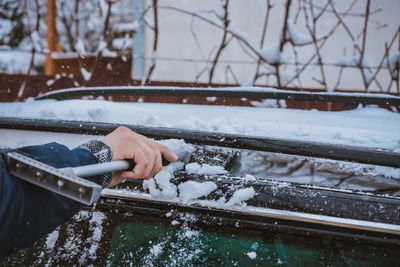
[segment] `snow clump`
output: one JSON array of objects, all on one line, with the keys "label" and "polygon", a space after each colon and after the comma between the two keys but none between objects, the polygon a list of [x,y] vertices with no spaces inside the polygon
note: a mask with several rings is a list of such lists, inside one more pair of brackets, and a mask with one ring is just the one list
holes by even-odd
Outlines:
[{"label": "snow clump", "polygon": [[247,254],[250,259],[255,259],[257,257],[256,252],[248,252]]},{"label": "snow clump", "polygon": [[185,203],[195,199],[209,195],[211,192],[217,189],[217,185],[214,183],[209,181],[201,183],[193,181],[186,181],[188,182],[181,183],[178,187],[178,188],[180,192],[180,199]]},{"label": "snow clump", "polygon": [[189,174],[208,175],[226,174],[228,172],[221,166],[212,166],[208,164],[203,164],[201,165],[197,163],[190,163],[185,166],[185,171]]},{"label": "snow clump", "polygon": [[171,178],[173,178],[173,174],[175,171],[183,169],[185,163],[181,162],[174,162],[163,168],[164,169],[160,172],[152,179],[143,181],[143,186],[144,190],[148,189],[152,197],[159,199],[172,199],[177,197],[177,189],[176,185],[172,184],[170,181]]},{"label": "snow clump", "polygon": [[246,188],[240,189],[234,192],[231,198],[226,204],[227,206],[242,205],[246,205],[245,201],[254,197],[255,195],[255,191],[253,187],[250,187]]}]

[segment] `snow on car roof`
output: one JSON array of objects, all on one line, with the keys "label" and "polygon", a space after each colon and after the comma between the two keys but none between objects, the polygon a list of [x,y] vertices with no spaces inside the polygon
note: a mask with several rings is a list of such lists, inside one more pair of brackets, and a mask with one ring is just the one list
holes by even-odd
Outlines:
[{"label": "snow on car roof", "polygon": [[156,127],[166,127],[216,132],[301,140],[387,149],[400,151],[400,114],[395,113],[375,107],[357,108],[359,109],[337,112],[328,112],[313,110],[301,110],[291,109],[242,107],[232,106],[215,106],[149,103],[135,103],[115,102],[100,100],[68,100],[62,101],[46,100],[21,103],[0,103],[0,116],[7,117],[35,118],[40,119],[71,120],[91,121],[141,125]]}]

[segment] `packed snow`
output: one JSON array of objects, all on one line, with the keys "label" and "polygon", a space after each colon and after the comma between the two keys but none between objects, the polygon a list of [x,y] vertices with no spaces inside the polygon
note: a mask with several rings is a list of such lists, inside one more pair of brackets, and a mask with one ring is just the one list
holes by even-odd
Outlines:
[{"label": "packed snow", "polygon": [[186,164],[185,169],[186,172],[190,174],[195,173],[201,175],[210,175],[225,174],[228,172],[221,166],[211,166],[208,164],[203,164],[201,165],[197,163],[188,163],[190,164]]},{"label": "packed snow", "polygon": [[181,183],[178,187],[178,188],[180,192],[180,197],[183,202],[188,202],[191,200],[200,198],[208,195],[213,191],[217,189],[217,185],[215,183],[211,182],[205,182],[201,183],[193,181],[187,181],[183,183]]}]

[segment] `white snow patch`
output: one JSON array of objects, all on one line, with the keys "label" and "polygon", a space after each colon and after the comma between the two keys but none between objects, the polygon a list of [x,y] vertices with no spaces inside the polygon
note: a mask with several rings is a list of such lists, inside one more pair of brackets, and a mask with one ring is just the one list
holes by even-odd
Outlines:
[{"label": "white snow patch", "polygon": [[201,183],[193,181],[188,181],[178,185],[179,193],[179,198],[185,203],[190,201],[191,200],[206,196],[216,189],[217,189],[217,185],[215,183],[211,182],[207,182]]},{"label": "white snow patch", "polygon": [[92,74],[89,70],[88,72],[83,66],[80,70],[81,70],[81,73],[85,81],[89,81],[91,78]]},{"label": "white snow patch", "polygon": [[[266,99],[261,102],[257,101],[253,101],[249,102],[255,107],[270,108],[282,108],[286,107],[286,101],[282,99],[276,100],[278,99]],[[278,104],[279,102],[279,106]]]},{"label": "white snow patch", "polygon": [[346,57],[342,57],[335,63],[341,66],[357,66],[360,60],[360,57],[358,56],[352,57],[348,57],[344,56]]},{"label": "white snow patch", "polygon": [[303,45],[312,43],[313,41],[312,37],[310,35],[306,35],[302,33],[298,30],[293,22],[289,21],[288,20],[287,27],[288,25],[287,32],[287,38],[292,40],[292,42],[296,45]]},{"label": "white snow patch", "polygon": [[134,22],[124,23],[119,23],[115,26],[114,27],[117,31],[122,32],[129,32],[131,31],[136,32],[139,28],[139,23],[136,19]]},{"label": "white snow patch", "polygon": [[33,31],[31,34],[31,38],[33,43],[33,45],[36,51],[39,52],[42,50],[41,45],[40,37],[38,32],[37,31]]},{"label": "white snow patch", "polygon": [[231,198],[226,204],[228,206],[241,205],[245,206],[246,205],[245,201],[255,196],[255,191],[253,187],[250,187],[246,188],[240,189],[234,192]]},{"label": "white snow patch", "polygon": [[195,150],[194,146],[185,142],[183,139],[170,139],[166,140],[162,140],[157,142],[162,144],[166,146],[174,153],[178,156],[179,160],[179,161],[186,162],[190,159],[191,153],[193,153]]},{"label": "white snow patch", "polygon": [[[7,73],[22,73],[26,74],[29,68],[32,55],[32,52],[22,51],[16,51],[8,48],[8,47],[0,46],[0,72]],[[45,56],[39,53],[35,53],[34,66],[42,66],[45,60]]]},{"label": "white snow patch", "polygon": [[93,259],[96,258],[96,252],[99,246],[101,240],[103,228],[102,224],[104,220],[106,217],[104,213],[97,211],[92,213],[92,217],[89,222],[90,226],[88,231],[92,231],[92,236],[87,239],[86,239],[85,243],[90,245],[90,247],[88,251],[89,255],[89,257]]},{"label": "white snow patch", "polygon": [[97,52],[99,52],[105,50],[107,47],[107,43],[103,40],[101,40],[98,45]]},{"label": "white snow patch", "polygon": [[157,244],[153,246],[150,250],[150,253],[154,255],[156,257],[160,256],[158,255],[162,253],[163,247],[161,243],[159,244]]},{"label": "white snow patch", "polygon": [[256,252],[248,252],[247,254],[250,259],[255,259],[257,256]]},{"label": "white snow patch", "polygon": [[[0,116],[9,117],[93,121],[142,125],[152,127],[166,127],[245,135],[329,143],[395,150],[400,148],[400,114],[374,107],[358,108],[359,109],[337,112],[331,112],[269,108],[189,105],[148,103],[119,103],[100,100],[68,100],[64,101],[42,100],[41,101],[6,103],[0,103]],[[26,145],[48,142],[50,138],[50,134],[43,134],[38,138],[24,138],[22,142]],[[6,138],[0,138],[1,145],[21,142],[12,140],[22,136],[7,135]],[[80,139],[76,138],[75,145],[79,145]],[[334,93],[338,95],[347,95],[343,93]]]},{"label": "white snow patch", "polygon": [[387,57],[386,62],[391,72],[394,72],[396,63],[400,61],[400,51],[397,51],[393,53]]},{"label": "white snow patch", "polygon": [[244,41],[247,41],[245,42],[249,43],[248,40],[248,36],[244,33],[232,27],[231,27],[226,28],[233,34],[235,35]]},{"label": "white snow patch", "polygon": [[117,49],[125,49],[129,47],[133,47],[133,40],[132,38],[126,39],[128,38],[114,38],[112,42],[112,46]]},{"label": "white snow patch", "polygon": [[59,228],[58,228],[49,234],[48,235],[46,239],[46,245],[47,249],[51,250],[55,248],[54,247],[59,236]]},{"label": "white snow patch", "polygon": [[199,234],[199,231],[189,230],[191,229],[186,229],[186,232],[185,230],[184,234],[187,238],[191,238]]},{"label": "white snow patch", "polygon": [[176,226],[174,225],[178,225],[181,223],[176,220],[172,220],[171,223],[171,225]]},{"label": "white snow patch", "polygon": [[185,163],[181,162],[174,162],[163,168],[163,170],[157,174],[154,178],[147,180],[143,181],[143,187],[145,190],[148,189],[152,197],[159,199],[171,199],[177,197],[177,189],[175,185],[170,182],[170,179],[173,178],[173,173],[177,170],[183,169]]},{"label": "white snow patch", "polygon": [[262,49],[259,51],[260,55],[269,63],[272,64],[279,63],[281,60],[281,54],[279,49],[279,45],[274,45]]},{"label": "white snow patch", "polygon": [[180,184],[178,187],[180,193],[179,196],[183,203],[184,202],[188,202],[191,200],[206,196],[212,192],[213,191],[217,189],[217,185],[214,183],[209,181],[201,183],[193,181],[187,181],[185,182]]},{"label": "white snow patch", "polygon": [[243,180],[246,181],[256,181],[256,179],[253,175],[249,174],[246,174],[244,178],[243,176]]},{"label": "white snow patch", "polygon": [[85,55],[86,53],[86,51],[84,43],[82,39],[78,39],[75,45],[75,48],[79,55]]},{"label": "white snow patch", "polygon": [[190,174],[194,174],[193,173],[201,175],[210,175],[225,174],[228,172],[221,166],[212,166],[208,164],[204,164],[200,165],[197,163],[190,163],[185,166],[185,171]]}]

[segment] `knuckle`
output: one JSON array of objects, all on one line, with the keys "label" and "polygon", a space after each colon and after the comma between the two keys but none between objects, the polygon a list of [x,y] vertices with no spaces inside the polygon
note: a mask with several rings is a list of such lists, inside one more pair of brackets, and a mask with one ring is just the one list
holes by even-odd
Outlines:
[{"label": "knuckle", "polygon": [[162,166],[161,165],[157,165],[155,169],[155,173],[159,173],[162,169]]},{"label": "knuckle", "polygon": [[145,161],[142,163],[144,168],[142,169],[146,169],[149,165],[149,162],[147,161]]},{"label": "knuckle", "polygon": [[129,131],[129,129],[125,126],[119,126],[117,129],[117,131],[124,133]]}]

